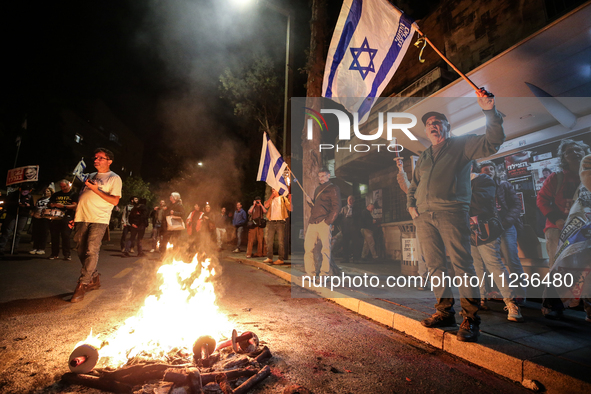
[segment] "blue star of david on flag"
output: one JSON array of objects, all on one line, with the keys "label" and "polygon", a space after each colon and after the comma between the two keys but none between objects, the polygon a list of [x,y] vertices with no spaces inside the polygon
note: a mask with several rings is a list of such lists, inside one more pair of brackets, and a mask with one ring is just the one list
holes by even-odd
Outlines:
[{"label": "blue star of david on flag", "polygon": [[412,40],[416,27],[415,22],[391,4],[389,0],[343,0],[343,5],[336,25],[327,56],[323,82],[322,95],[341,104],[351,113],[358,113],[359,124],[363,124],[367,119],[373,105],[389,83],[400,64]]},{"label": "blue star of david on flag", "polygon": [[[353,57],[353,60],[349,69],[359,71],[363,80],[364,80],[369,72],[375,73],[375,66],[373,61],[378,51],[375,49],[370,48],[366,36],[360,48],[350,48],[351,53]],[[360,55],[366,52],[370,55],[369,63],[366,67],[360,65],[359,59]]]}]

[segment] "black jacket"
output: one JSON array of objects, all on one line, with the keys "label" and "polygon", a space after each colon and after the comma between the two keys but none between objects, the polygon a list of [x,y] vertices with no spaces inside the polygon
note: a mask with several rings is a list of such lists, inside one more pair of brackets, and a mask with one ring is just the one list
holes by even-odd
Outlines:
[{"label": "black jacket", "polygon": [[472,193],[471,195],[470,210],[469,212],[470,216],[478,216],[479,220],[486,220],[495,216],[496,205],[495,201],[496,187],[495,183],[491,177],[485,174],[478,174],[471,182]]},{"label": "black jacket", "polygon": [[520,232],[524,228],[520,218],[521,210],[521,202],[515,191],[510,183],[506,181],[500,181],[495,181],[496,187],[496,196],[497,208],[500,208],[498,212],[499,217],[503,225],[503,228],[508,229],[514,225],[517,231]]},{"label": "black jacket", "polygon": [[147,227],[148,223],[148,216],[147,207],[143,204],[138,204],[131,209],[130,213],[128,218],[130,225],[135,225],[139,227]]}]

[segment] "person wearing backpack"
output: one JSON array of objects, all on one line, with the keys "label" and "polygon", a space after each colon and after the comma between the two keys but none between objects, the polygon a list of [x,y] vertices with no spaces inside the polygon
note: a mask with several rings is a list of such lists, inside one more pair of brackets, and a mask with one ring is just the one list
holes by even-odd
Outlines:
[{"label": "person wearing backpack", "polygon": [[[471,239],[471,253],[473,258],[475,271],[478,278],[486,278],[480,285],[481,299],[481,309],[486,310],[485,296],[486,284],[493,282],[499,289],[506,305],[505,309],[508,313],[507,320],[515,322],[523,322],[519,307],[515,302],[514,292],[509,286],[509,274],[501,259],[500,248],[500,238],[503,228],[496,212],[496,184],[490,176],[478,172],[478,167],[475,163],[471,177],[471,187],[472,191],[470,207]],[[485,275],[485,272],[491,273],[492,277]]]}]

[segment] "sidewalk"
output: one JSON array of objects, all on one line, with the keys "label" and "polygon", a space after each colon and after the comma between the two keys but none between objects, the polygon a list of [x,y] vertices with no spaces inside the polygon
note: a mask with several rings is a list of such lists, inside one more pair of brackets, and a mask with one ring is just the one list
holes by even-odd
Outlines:
[{"label": "sidewalk", "polygon": [[[314,290],[317,294],[355,312],[484,368],[517,382],[536,381],[542,390],[549,393],[591,393],[591,324],[585,321],[585,312],[566,310],[564,321],[554,321],[546,319],[542,316],[539,303],[529,301],[521,309],[526,322],[518,323],[508,321],[503,302],[489,302],[490,311],[479,312],[482,319],[481,334],[477,343],[460,342],[455,339],[456,330],[429,329],[422,326],[419,322],[434,313],[435,298],[417,290],[406,290],[417,294],[415,299],[412,294],[393,299],[381,298],[379,293],[374,299],[358,290],[341,289],[337,292],[322,288]],[[303,272],[303,255],[292,255],[291,265],[276,266],[263,263],[264,258],[246,258],[245,252],[233,253],[224,251],[224,257],[263,269],[294,284],[300,283]],[[338,264],[345,273],[352,276],[367,275],[399,275],[398,263],[390,261],[381,262]],[[295,287],[291,294],[306,296],[300,288]]]}]

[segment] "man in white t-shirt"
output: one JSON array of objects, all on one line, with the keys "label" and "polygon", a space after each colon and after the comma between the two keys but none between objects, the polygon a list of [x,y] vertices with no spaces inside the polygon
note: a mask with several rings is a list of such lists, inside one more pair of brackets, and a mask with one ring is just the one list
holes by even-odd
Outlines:
[{"label": "man in white t-shirt", "polygon": [[112,152],[103,148],[97,148],[94,154],[94,165],[98,172],[90,174],[85,183],[85,187],[80,192],[75,219],[76,227],[75,239],[78,243],[78,254],[82,264],[81,275],[74,293],[71,302],[80,302],[87,291],[98,289],[100,285],[99,275],[97,271],[98,260],[101,243],[109,223],[113,207],[117,205],[121,196],[122,182],[120,177],[109,169],[114,157]]}]

